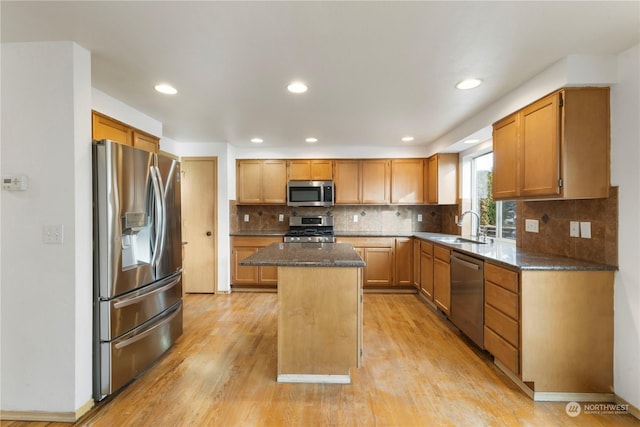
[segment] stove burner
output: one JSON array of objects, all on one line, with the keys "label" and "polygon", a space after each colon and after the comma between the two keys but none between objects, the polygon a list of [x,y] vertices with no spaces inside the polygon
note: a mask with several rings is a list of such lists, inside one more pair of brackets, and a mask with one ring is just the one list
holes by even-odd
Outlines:
[{"label": "stove burner", "polygon": [[331,243],[335,242],[333,226],[333,218],[329,217],[292,217],[290,221],[290,229],[285,235],[284,242],[298,242]]}]

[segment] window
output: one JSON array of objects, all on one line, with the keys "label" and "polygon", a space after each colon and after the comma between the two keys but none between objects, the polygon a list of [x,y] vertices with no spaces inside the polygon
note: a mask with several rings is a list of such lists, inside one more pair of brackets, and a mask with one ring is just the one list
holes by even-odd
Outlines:
[{"label": "window", "polygon": [[516,234],[516,201],[494,201],[492,195],[492,184],[493,152],[486,152],[472,154],[467,158],[470,163],[471,172],[470,175],[470,203],[471,209],[479,214],[481,231],[488,236],[500,239],[506,239],[515,240]]}]

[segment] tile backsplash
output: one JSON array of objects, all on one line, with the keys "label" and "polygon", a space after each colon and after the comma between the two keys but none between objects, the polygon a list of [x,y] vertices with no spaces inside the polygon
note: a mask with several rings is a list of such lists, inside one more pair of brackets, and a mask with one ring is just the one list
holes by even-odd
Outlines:
[{"label": "tile backsplash", "polygon": [[[342,205],[329,208],[296,208],[279,205],[237,205],[233,200],[230,205],[230,226],[231,232],[266,232],[270,231],[285,232],[289,229],[289,216],[294,215],[334,215],[334,229],[339,232],[394,232],[403,233],[415,231],[444,232],[450,234],[459,234],[459,229],[454,222],[454,218],[458,213],[458,205],[425,205],[417,206],[375,205]],[[244,216],[248,214],[249,222],[244,221]],[[283,215],[283,221],[279,221],[279,215]],[[422,221],[418,221],[418,215],[422,215]],[[357,223],[353,220],[357,216]]]},{"label": "tile backsplash", "polygon": [[[611,265],[618,265],[618,187],[611,187],[609,197],[605,199],[572,200],[552,201],[529,201],[517,203],[517,246],[523,249],[535,252],[556,255]],[[570,237],[570,221],[591,222],[591,238]],[[535,219],[539,221],[539,233],[525,232],[525,219]]]}]

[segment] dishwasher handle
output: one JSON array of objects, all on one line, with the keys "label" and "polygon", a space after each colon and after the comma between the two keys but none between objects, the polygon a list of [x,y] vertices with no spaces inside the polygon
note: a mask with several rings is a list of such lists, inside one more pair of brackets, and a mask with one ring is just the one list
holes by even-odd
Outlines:
[{"label": "dishwasher handle", "polygon": [[460,258],[459,258],[452,254],[450,257],[450,260],[459,263],[468,268],[476,270],[480,270],[481,266],[477,264],[469,262]]}]

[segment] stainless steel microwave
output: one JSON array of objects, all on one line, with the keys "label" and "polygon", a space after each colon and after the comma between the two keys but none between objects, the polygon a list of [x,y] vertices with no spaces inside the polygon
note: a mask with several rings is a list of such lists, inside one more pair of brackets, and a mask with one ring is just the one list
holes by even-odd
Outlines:
[{"label": "stainless steel microwave", "polygon": [[333,181],[300,181],[295,180],[287,182],[287,205],[297,207],[329,207],[334,206],[334,185]]}]

